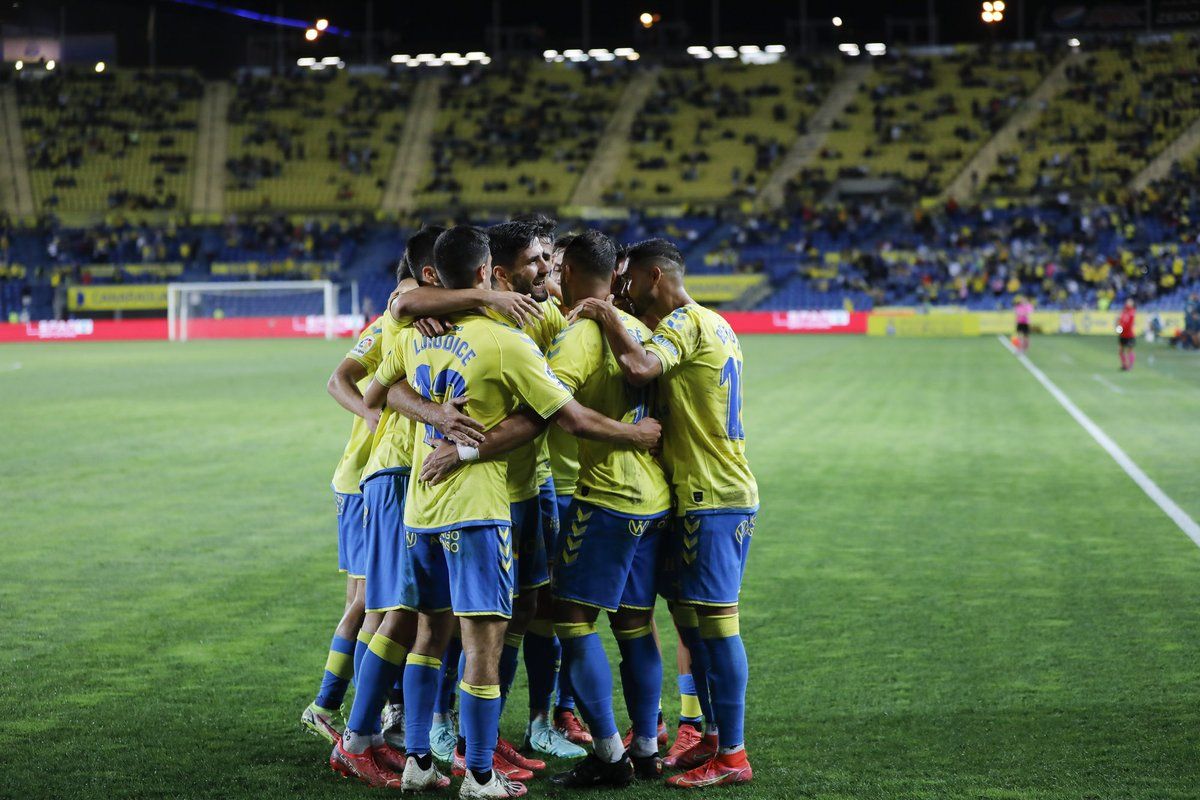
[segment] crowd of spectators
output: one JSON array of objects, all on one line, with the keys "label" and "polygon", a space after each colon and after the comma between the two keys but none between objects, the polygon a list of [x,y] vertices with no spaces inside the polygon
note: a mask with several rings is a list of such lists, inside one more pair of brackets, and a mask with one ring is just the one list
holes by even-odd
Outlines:
[{"label": "crowd of spectators", "polygon": [[[30,169],[50,176],[45,183],[48,190],[40,200],[48,210],[59,206],[64,196],[90,184],[103,185],[109,209],[171,209],[179,200],[168,185],[186,171],[190,155],[183,135],[193,133],[197,126],[195,115],[189,111],[204,91],[199,77],[190,72],[142,71],[115,73],[74,72],[64,69],[32,79],[15,81]],[[149,169],[144,171],[128,164],[129,156],[139,154]]]},{"label": "crowd of spectators", "polygon": [[[457,72],[441,89],[439,121],[432,140],[432,168],[420,190],[425,194],[459,194],[476,188],[485,195],[513,194],[531,198],[552,187],[553,177],[578,174],[592,157],[631,69],[628,64],[602,63],[551,65],[528,61],[509,61],[502,65],[478,66]],[[466,180],[465,174],[474,170],[485,176],[477,186]]]}]

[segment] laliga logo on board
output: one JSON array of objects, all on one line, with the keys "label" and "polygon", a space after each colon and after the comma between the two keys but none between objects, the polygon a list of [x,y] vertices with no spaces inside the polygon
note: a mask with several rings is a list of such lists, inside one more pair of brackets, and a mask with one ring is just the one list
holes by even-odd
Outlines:
[{"label": "laliga logo on board", "polygon": [[777,327],[781,327],[790,330],[826,330],[849,326],[851,317],[850,313],[844,310],[825,310],[823,311],[797,311],[775,312],[773,316],[773,324]]},{"label": "laliga logo on board", "polygon": [[85,336],[91,336],[94,332],[94,321],[90,319],[77,319],[73,320],[46,320],[26,324],[26,334],[30,337],[40,339],[72,339]]}]

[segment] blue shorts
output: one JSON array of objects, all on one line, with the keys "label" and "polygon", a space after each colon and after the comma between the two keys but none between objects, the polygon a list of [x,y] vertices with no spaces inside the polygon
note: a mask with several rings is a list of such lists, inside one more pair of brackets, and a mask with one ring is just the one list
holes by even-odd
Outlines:
[{"label": "blue shorts", "polygon": [[570,507],[574,500],[573,495],[558,494],[556,491],[556,501],[558,514],[559,526],[557,531],[558,535],[553,547],[548,550],[555,558],[561,547],[561,532],[564,528],[570,511]]},{"label": "blue shorts", "polygon": [[668,528],[669,512],[647,517],[625,515],[576,499],[565,521],[562,547],[558,557],[554,581],[554,597],[613,612],[620,607],[647,611],[654,606],[660,544]]},{"label": "blue shorts", "polygon": [[337,516],[338,540],[338,569],[353,578],[365,578],[365,540],[363,514],[363,500],[361,494],[346,494],[334,492]]},{"label": "blue shorts", "polygon": [[363,525],[365,536],[365,605],[367,611],[385,611],[405,607],[404,591],[411,578],[404,570],[403,552],[405,539],[403,521],[404,505],[409,477],[408,473],[384,473],[372,476],[362,485]]},{"label": "blue shorts", "polygon": [[494,615],[509,618],[512,613],[514,554],[511,527],[493,524],[465,525],[461,529],[432,533],[405,532],[404,570],[412,578],[405,590],[403,601],[404,607],[430,612],[451,609],[458,616]]},{"label": "blue shorts", "polygon": [[541,513],[539,506],[539,497],[535,496],[526,500],[510,504],[510,510],[517,567],[515,593],[518,597],[522,591],[533,590],[549,584],[549,576],[546,550],[542,532]]},{"label": "blue shorts", "polygon": [[548,479],[540,486],[538,498],[539,511],[541,519],[541,529],[547,561],[553,563],[557,548],[557,543],[560,526],[560,508],[552,479]]},{"label": "blue shorts", "polygon": [[713,511],[697,512],[675,518],[668,545],[661,564],[660,580],[663,596],[671,600],[693,605],[728,606],[737,604],[756,519],[756,510]]}]

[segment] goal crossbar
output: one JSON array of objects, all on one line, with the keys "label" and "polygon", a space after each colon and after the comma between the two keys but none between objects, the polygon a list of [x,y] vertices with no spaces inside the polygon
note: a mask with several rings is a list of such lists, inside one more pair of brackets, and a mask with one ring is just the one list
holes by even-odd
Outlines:
[{"label": "goal crossbar", "polygon": [[167,284],[167,312],[169,341],[188,341],[189,303],[185,301],[190,293],[201,293],[207,291],[224,293],[237,292],[268,292],[278,290],[308,289],[322,291],[324,303],[323,315],[326,339],[334,339],[336,334],[337,300],[337,287],[331,280],[285,280],[281,281],[215,282],[175,282]]}]

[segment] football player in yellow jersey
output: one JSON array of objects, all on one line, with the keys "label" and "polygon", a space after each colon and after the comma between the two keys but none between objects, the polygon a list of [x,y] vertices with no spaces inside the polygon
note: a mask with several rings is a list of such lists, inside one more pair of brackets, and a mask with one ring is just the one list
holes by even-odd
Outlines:
[{"label": "football player in yellow jersey", "polygon": [[[548,455],[544,435],[511,451],[507,456],[514,538],[519,551],[517,593],[501,659],[501,688],[505,702],[517,671],[519,655],[523,647],[529,690],[529,724],[525,743],[534,750],[561,758],[577,758],[587,754],[579,745],[571,742],[551,724],[550,712],[560,648],[554,633],[549,590],[550,556],[556,542],[557,506],[549,480]],[[542,307],[542,316],[527,323],[523,329],[544,354],[557,334],[566,327],[566,319],[547,289],[551,263],[545,247],[551,221],[509,222],[488,227],[493,266],[493,280],[495,287],[528,295]],[[500,752],[511,761],[529,768],[544,767],[544,763],[525,760],[508,742],[500,740]]]},{"label": "football player in yellow jersey", "polygon": [[[409,482],[405,507],[406,546],[398,569],[408,576],[402,607],[420,612],[421,626],[405,677],[410,762],[429,757],[428,733],[437,681],[436,664],[443,652],[448,609],[460,620],[465,656],[461,674],[461,710],[467,745],[456,770],[464,774],[460,797],[516,797],[526,789],[493,770],[500,709],[499,656],[508,619],[512,616],[513,581],[519,559],[514,546],[505,460],[479,459],[479,451],[465,453],[467,462],[443,483]],[[509,420],[531,427],[522,441],[531,441],[544,426],[514,412],[523,407],[541,420],[553,418],[579,434],[650,447],[657,441],[657,423],[647,419],[635,426],[614,421],[579,406],[553,374],[533,342],[518,330],[477,311],[452,316],[448,334],[430,338],[405,330],[380,367],[365,397],[370,405],[385,392],[389,382],[402,376],[431,404],[466,396],[469,414],[489,429]],[[487,233],[462,225],[440,236],[435,249],[435,264],[441,283],[448,288],[481,288],[491,281],[491,261]],[[460,452],[433,426],[418,425],[412,466],[420,470],[436,451]]]},{"label": "football player in yellow jersey", "polygon": [[[551,779],[561,787],[626,786],[635,775],[646,780],[660,777],[662,769],[657,740],[662,661],[651,625],[655,597],[659,543],[666,530],[672,495],[662,468],[651,454],[598,442],[580,441],[576,496],[567,517],[554,580],[556,630],[564,648],[576,699],[594,738],[594,753],[570,770]],[[649,413],[653,387],[631,388],[606,343],[599,324],[579,319],[556,338],[549,355],[550,366],[581,403],[603,414],[634,423]],[[563,264],[564,295],[568,303],[608,297],[616,264],[616,248],[606,236],[594,230],[578,235],[565,250]],[[621,653],[622,686],[634,733],[627,751],[616,726],[612,708],[612,684],[609,663],[595,625],[600,610],[608,611]],[[638,342],[649,340],[651,331],[633,316],[613,310],[627,331]]]},{"label": "football player in yellow jersey", "polygon": [[[663,319],[645,346],[629,333],[613,305],[594,299],[584,300],[572,313],[601,323],[609,345],[629,383],[643,387],[656,379],[666,408],[663,455],[670,473],[677,515],[673,556],[675,585],[664,587],[677,605],[676,623],[693,656],[693,674],[698,684],[706,677],[714,719],[720,724],[715,737],[708,735],[681,762],[686,766],[707,757],[707,761],[667,780],[673,787],[690,788],[749,781],[753,775],[745,752],[743,732],[747,663],[738,623],[738,597],[758,507],[758,490],[746,459],[742,407],[742,352],[736,336],[721,316],[695,303],[684,290],[684,260],[674,244],[655,238],[630,248],[627,294],[637,314],[652,313]],[[697,614],[695,627],[688,623],[689,608]]]},{"label": "football player in yellow jersey", "polygon": [[332,479],[337,514],[339,571],[347,574],[346,600],[342,617],[334,633],[320,688],[314,701],[304,710],[301,720],[302,727],[332,743],[339,737],[333,719],[340,708],[353,673],[356,638],[362,625],[364,610],[365,546],[363,530],[362,497],[358,484],[362,469],[369,454],[372,432],[367,421],[368,413],[363,403],[362,390],[373,375],[381,359],[382,317],[377,317],[362,329],[355,345],[339,364],[328,381],[328,391],[340,404],[354,415],[350,437]]},{"label": "football player in yellow jersey", "polygon": [[[360,637],[364,651],[357,661],[358,687],[343,736],[336,743],[330,760],[332,768],[376,786],[398,786],[411,790],[436,786],[446,780],[429,764],[410,764],[395,747],[404,747],[403,710],[399,703],[384,704],[385,697],[403,677],[406,649],[411,645],[415,632],[412,618],[398,613],[406,577],[397,567],[403,544],[402,517],[412,453],[413,428],[409,420],[368,397],[363,400],[367,420],[375,420],[375,433],[365,465],[361,470],[366,583],[364,594],[366,614]],[[502,293],[440,292],[414,303],[406,300],[411,291],[394,294],[382,319],[381,350],[384,362],[413,320],[404,313],[412,308],[436,315],[472,308],[481,302],[508,310],[519,310],[528,298]],[[406,262],[417,266],[411,271],[427,282],[433,275],[433,246],[442,228],[423,228],[406,244]],[[466,423],[455,432],[469,440],[475,423],[455,411],[452,404],[428,412],[449,428],[456,419]],[[385,713],[381,732],[380,709]]]},{"label": "football player in yellow jersey", "polygon": [[[558,543],[562,525],[575,492],[578,469],[578,440],[558,426],[551,426],[545,435],[557,515],[554,525],[555,541],[547,548],[552,572],[554,559],[559,550]],[[574,693],[570,683],[569,666],[563,659],[560,643],[555,635],[551,643],[552,650],[559,654],[559,667],[557,671],[557,693],[552,716],[554,729],[575,745],[592,744],[592,737],[576,715]],[[547,281],[547,288],[552,299],[565,309],[561,287],[561,273],[563,253],[574,237],[571,233],[560,237],[552,244],[551,271]],[[553,634],[553,608],[550,602],[545,610],[539,605],[538,614],[533,626],[537,627],[549,623],[550,627],[547,633]],[[539,722],[535,716],[530,725],[530,739],[541,733],[533,729]],[[526,644],[527,653],[530,641],[527,635]]]}]

